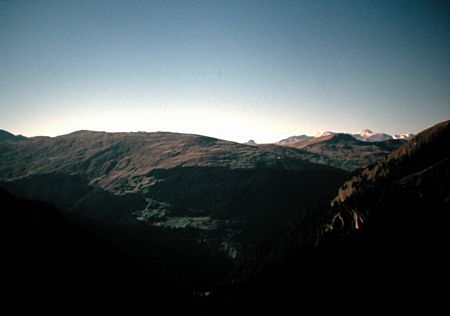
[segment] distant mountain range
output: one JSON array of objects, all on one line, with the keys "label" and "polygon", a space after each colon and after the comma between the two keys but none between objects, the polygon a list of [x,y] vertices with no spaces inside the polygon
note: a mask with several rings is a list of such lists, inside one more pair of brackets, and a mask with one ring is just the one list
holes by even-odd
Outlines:
[{"label": "distant mountain range", "polygon": [[357,134],[341,133],[329,131],[318,132],[315,136],[302,135],[292,136],[272,144],[257,144],[253,139],[243,144],[279,151],[274,145],[299,149],[303,150],[303,158],[316,163],[325,164],[350,171],[367,166],[375,162],[403,144],[414,136],[414,134],[409,134],[391,135],[383,133],[375,133],[368,129],[366,129]]},{"label": "distant mountain range", "polygon": [[339,134],[349,135],[356,139],[361,141],[372,142],[380,142],[394,139],[398,139],[409,140],[415,135],[410,133],[408,134],[401,134],[391,135],[384,133],[375,133],[368,129],[364,129],[358,134],[341,133],[329,131],[318,132],[315,136],[302,135],[294,136],[289,137],[278,142],[275,144],[282,145],[288,145],[316,138],[321,138]]},{"label": "distant mountain range", "polygon": [[274,144],[252,144],[252,146],[258,146],[261,148],[274,148],[273,145],[280,146],[287,148],[301,149],[305,158],[313,162],[325,164],[350,171],[370,165],[383,157],[406,142],[406,141],[414,135],[410,134],[399,136],[393,136],[381,133],[374,133],[369,130],[364,130],[359,134],[355,135],[344,133],[339,133],[328,131],[319,133],[315,136],[302,135],[289,137]]},{"label": "distant mountain range", "polygon": [[[225,166],[233,168],[242,168],[254,167],[256,163],[260,164],[279,165],[287,162],[283,155],[288,153],[289,159],[298,159],[314,163],[335,167],[349,171],[364,167],[378,160],[415,135],[411,134],[396,135],[392,136],[384,133],[374,133],[367,129],[355,135],[328,131],[319,133],[315,136],[300,135],[287,138],[273,144],[257,144],[253,139],[243,144],[254,148],[238,148],[239,144],[204,136],[173,133],[147,133],[143,132],[131,133],[111,133],[84,131],[80,131],[54,138],[59,139],[85,137],[90,138],[104,136],[110,140],[116,139],[120,135],[126,139],[133,139],[134,144],[142,142],[146,135],[150,135],[154,139],[158,137],[163,145],[149,148],[148,137],[143,148],[130,149],[134,156],[139,155],[148,163],[145,170],[134,170],[131,174],[118,172],[114,178],[106,177],[97,181],[121,181],[121,175],[128,175],[140,177],[140,172],[145,172],[154,169],[178,166]],[[21,135],[15,135],[0,129],[0,141],[13,141],[17,142],[29,139]],[[280,146],[301,149],[303,151],[284,151],[274,146]],[[210,141],[217,149],[211,151],[201,147]],[[242,159],[232,158],[226,154],[238,151]],[[200,146],[188,141],[188,137],[198,137]],[[30,137],[30,141],[35,144],[38,139],[54,139],[46,137]],[[284,152],[279,158],[274,159],[273,154]],[[297,168],[299,163],[289,166]],[[176,142],[181,143],[182,147],[175,145]],[[183,154],[189,150],[189,155]],[[70,159],[77,158],[72,155]],[[141,181],[136,178],[134,182]],[[63,156],[57,159],[65,159]],[[116,167],[108,166],[116,170]],[[45,163],[49,166],[54,164]],[[143,152],[144,148],[147,152]]]},{"label": "distant mountain range", "polygon": [[310,158],[310,161],[322,163],[350,171],[370,165],[383,157],[406,142],[406,140],[400,139],[392,139],[380,141],[363,141],[358,139],[352,135],[339,133],[326,133],[321,136],[308,138],[287,144],[282,146],[300,149],[304,151],[317,156]]}]

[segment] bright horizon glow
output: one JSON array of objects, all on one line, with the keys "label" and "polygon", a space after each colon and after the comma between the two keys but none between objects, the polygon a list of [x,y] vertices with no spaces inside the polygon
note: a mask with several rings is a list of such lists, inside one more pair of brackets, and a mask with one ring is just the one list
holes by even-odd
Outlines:
[{"label": "bright horizon glow", "polygon": [[401,1],[368,3],[345,1],[326,3],[318,1],[232,1],[228,2],[144,1],[68,1],[0,1],[0,129],[27,136],[56,136],[79,130],[92,130],[114,132],[144,131],[148,132],[163,131],[199,134],[239,142],[252,139],[259,143],[275,142],[290,136],[303,134],[312,135],[324,130],[353,133],[366,129],[393,134],[416,133],[450,117],[450,11],[447,3]]}]

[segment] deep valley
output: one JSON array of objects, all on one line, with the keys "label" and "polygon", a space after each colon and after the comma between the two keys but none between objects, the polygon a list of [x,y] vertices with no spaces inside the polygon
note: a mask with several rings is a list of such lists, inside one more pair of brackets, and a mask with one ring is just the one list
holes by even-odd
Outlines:
[{"label": "deep valley", "polygon": [[[315,302],[314,294],[321,290],[324,299],[338,303],[342,298],[336,286],[344,281],[343,277],[354,273],[357,280],[375,265],[380,269],[377,278],[365,279],[363,288],[369,292],[381,282],[390,283],[397,264],[409,265],[412,255],[431,256],[425,266],[415,264],[406,272],[425,278],[434,291],[441,291],[437,278],[444,273],[439,253],[448,241],[445,231],[421,218],[426,209],[438,223],[446,222],[444,210],[448,201],[448,159],[449,123],[445,122],[416,136],[411,140],[364,141],[347,134],[335,134],[281,144],[240,144],[197,135],[169,133],[111,133],[82,131],[57,137],[4,137],[0,143],[0,183],[7,214],[14,225],[8,227],[10,242],[11,276],[8,282],[13,294],[24,295],[36,287],[34,264],[23,274],[19,272],[15,249],[23,249],[25,255],[34,250],[44,263],[47,274],[57,282],[55,273],[79,275],[86,285],[91,284],[88,262],[74,263],[88,256],[99,265],[111,255],[123,261],[120,267],[108,266],[134,290],[123,297],[158,296],[161,302],[177,297],[185,303],[185,310],[216,314],[216,306],[231,302],[243,306],[239,313],[252,309],[252,301],[264,298],[268,304],[258,304],[259,308],[270,308],[277,304],[287,307],[299,297],[307,307]],[[405,274],[394,286],[402,293],[398,304],[392,301],[393,291],[379,302],[384,310],[395,311],[404,306],[411,309],[409,290],[426,291],[420,285],[407,283]],[[92,251],[100,251],[98,258],[76,252],[56,269],[49,262],[66,255],[56,248],[82,247],[85,236],[97,240]],[[47,231],[36,245],[25,244],[30,230]],[[70,291],[86,286],[68,279],[58,286]],[[100,281],[99,285],[120,294],[124,289],[120,282],[113,285]],[[357,296],[355,306],[375,304],[372,300]],[[281,287],[294,287],[302,283],[296,292],[272,291]],[[36,225],[49,225],[47,216],[58,218],[50,228],[40,228]],[[340,271],[331,275],[325,271],[329,265]],[[66,224],[68,237],[57,237]],[[325,292],[321,287],[327,280],[333,284]],[[387,255],[394,259],[391,266],[383,263]],[[424,268],[436,271],[429,280]],[[232,307],[222,310],[226,314],[234,314]],[[40,209],[52,209],[50,213],[41,213]],[[103,255],[103,249],[110,249],[111,254]],[[345,305],[341,312],[351,313]],[[419,241],[418,230],[425,234]],[[55,244],[49,238],[57,238],[59,244]],[[161,294],[161,288],[166,288],[167,294]]]}]

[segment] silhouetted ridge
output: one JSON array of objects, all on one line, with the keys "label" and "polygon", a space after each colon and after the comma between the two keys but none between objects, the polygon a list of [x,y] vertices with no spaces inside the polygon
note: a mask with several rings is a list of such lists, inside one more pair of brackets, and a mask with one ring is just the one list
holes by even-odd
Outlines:
[{"label": "silhouetted ridge", "polygon": [[3,130],[0,129],[0,141],[7,141],[5,140],[14,141],[21,141],[27,139],[27,138],[21,135],[16,135],[12,134],[7,131]]}]

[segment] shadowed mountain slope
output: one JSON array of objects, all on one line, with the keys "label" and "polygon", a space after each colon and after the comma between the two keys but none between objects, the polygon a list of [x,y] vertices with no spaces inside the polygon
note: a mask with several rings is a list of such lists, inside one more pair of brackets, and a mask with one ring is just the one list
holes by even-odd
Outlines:
[{"label": "shadowed mountain slope", "polygon": [[0,142],[3,141],[19,141],[27,139],[27,138],[21,135],[15,135],[8,132],[0,129]]},{"label": "shadowed mountain slope", "polygon": [[298,314],[325,313],[359,315],[444,315],[448,313],[448,291],[449,277],[447,253],[450,246],[450,233],[446,226],[450,219],[450,122],[446,121],[424,131],[380,161],[356,173],[353,178],[343,185],[332,203],[307,215],[264,240],[230,278],[229,286],[217,290],[216,295],[205,301],[206,310],[226,302],[226,306],[244,306],[238,310],[230,309],[226,311],[239,313],[276,311],[280,313],[295,309]]},{"label": "shadowed mountain slope", "polygon": [[145,299],[155,310],[162,309],[169,299],[183,299],[180,293],[170,288],[149,271],[145,271],[115,246],[96,235],[68,221],[57,209],[46,203],[21,199],[15,197],[0,189],[0,202],[2,206],[2,215],[1,227],[3,239],[2,256],[3,267],[1,275],[5,302],[17,311],[23,307],[23,301],[28,307],[32,305],[35,311],[41,310],[46,312],[58,310],[58,306],[73,306],[73,308],[100,308],[104,311],[127,306],[128,311],[133,310],[134,301]]},{"label": "shadowed mountain slope", "polygon": [[370,142],[359,140],[348,134],[334,133],[319,137],[310,138],[286,144],[285,146],[301,149],[311,155],[310,161],[325,164],[346,170],[352,171],[356,169],[365,167],[384,157],[407,141],[400,139],[393,139],[375,142]]}]

